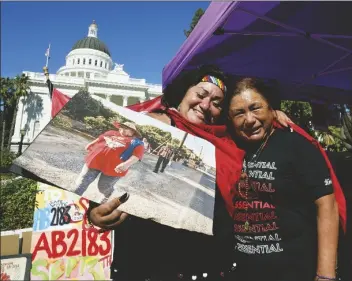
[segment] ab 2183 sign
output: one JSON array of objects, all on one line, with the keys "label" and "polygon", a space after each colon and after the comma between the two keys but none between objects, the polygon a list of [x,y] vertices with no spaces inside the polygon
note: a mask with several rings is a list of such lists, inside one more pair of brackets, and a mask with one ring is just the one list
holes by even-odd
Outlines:
[{"label": "ab 2183 sign", "polygon": [[32,244],[32,259],[31,280],[109,280],[113,246],[110,231],[101,233],[96,229],[92,228],[88,225],[86,217],[89,201],[70,192],[43,184],[39,184],[40,191],[37,195],[38,208],[35,210],[34,217]]}]

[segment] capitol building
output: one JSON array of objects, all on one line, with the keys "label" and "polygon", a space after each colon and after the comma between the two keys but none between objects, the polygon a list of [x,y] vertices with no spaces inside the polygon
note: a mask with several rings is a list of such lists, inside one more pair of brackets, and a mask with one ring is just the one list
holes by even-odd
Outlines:
[{"label": "capitol building", "polygon": [[[66,57],[66,64],[58,69],[56,74],[50,74],[49,77],[55,88],[66,95],[71,97],[81,89],[85,89],[96,99],[105,99],[110,102],[123,106],[134,104],[156,97],[162,94],[162,88],[160,84],[153,84],[147,83],[145,79],[138,79],[130,77],[130,75],[124,71],[123,64],[118,64],[113,62],[109,49],[102,41],[98,39],[98,27],[94,20],[88,29],[88,35],[74,44],[71,50]],[[21,138],[21,130],[23,134],[25,128],[24,143],[31,143],[38,134],[48,123],[51,119],[51,101],[45,75],[37,72],[23,71],[29,78],[30,93],[26,100],[22,99],[19,103],[14,134],[12,138],[12,142],[19,142]],[[16,150],[16,147],[11,148]]]}]

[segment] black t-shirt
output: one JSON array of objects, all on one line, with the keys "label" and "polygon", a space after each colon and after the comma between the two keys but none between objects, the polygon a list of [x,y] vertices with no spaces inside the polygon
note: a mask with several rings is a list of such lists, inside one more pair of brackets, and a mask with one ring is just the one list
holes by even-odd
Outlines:
[{"label": "black t-shirt", "polygon": [[[114,230],[114,248],[113,261],[111,267],[111,277],[113,280],[136,281],[142,281],[147,280],[156,281],[165,280],[172,281],[180,279],[179,274],[182,274],[182,280],[192,280],[192,276],[197,276],[198,280],[204,272],[208,274],[207,278],[215,281],[221,277],[219,274],[221,270],[230,268],[230,264],[226,262],[228,259],[224,252],[225,247],[229,248],[229,240],[225,243],[224,236],[219,239],[217,237],[175,228],[169,227],[153,221],[131,216]],[[90,210],[99,204],[90,201]],[[216,202],[216,206],[223,206],[224,202]],[[223,201],[218,196],[217,201]],[[231,225],[230,221],[227,225]]]},{"label": "black t-shirt", "polygon": [[[264,148],[257,158],[253,157],[254,153],[246,152],[249,189],[242,180],[237,186],[237,191],[234,200],[236,211],[234,215],[235,258],[239,271],[246,269],[250,266],[253,272],[271,274],[284,269],[287,275],[289,271],[299,273],[300,280],[304,280],[304,274],[312,275],[313,279],[316,270],[317,248],[317,239],[316,208],[314,201],[323,196],[334,193],[329,171],[320,150],[302,136],[288,130],[277,129],[268,140]],[[261,280],[266,280],[263,275]]]}]

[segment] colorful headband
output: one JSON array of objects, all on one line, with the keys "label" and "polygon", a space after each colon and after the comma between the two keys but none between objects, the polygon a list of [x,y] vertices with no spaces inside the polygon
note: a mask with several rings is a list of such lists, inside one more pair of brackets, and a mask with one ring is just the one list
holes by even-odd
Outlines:
[{"label": "colorful headband", "polygon": [[215,77],[210,75],[208,75],[204,76],[201,80],[201,82],[208,82],[212,83],[220,88],[223,92],[225,94],[227,89],[226,88],[226,87],[223,81],[218,78]]}]

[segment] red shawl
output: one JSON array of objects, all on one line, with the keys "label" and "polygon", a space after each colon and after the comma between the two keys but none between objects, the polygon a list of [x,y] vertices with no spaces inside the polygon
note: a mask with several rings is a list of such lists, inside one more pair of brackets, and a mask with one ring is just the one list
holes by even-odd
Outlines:
[{"label": "red shawl", "polygon": [[[144,111],[151,112],[158,109],[162,109],[166,110],[167,114],[172,118],[175,123],[176,127],[191,134],[202,138],[212,143],[216,148],[216,173],[217,184],[221,194],[224,199],[227,209],[231,215],[234,213],[234,206],[232,202],[234,187],[240,177],[242,167],[242,163],[245,153],[244,151],[238,148],[227,132],[225,125],[196,125],[189,122],[182,117],[180,115],[176,110],[170,109],[166,109],[161,103],[161,96],[152,100],[130,106],[128,108],[134,111],[140,112]],[[338,205],[340,218],[344,232],[346,230],[346,203],[344,195],[331,164],[325,152],[318,142],[302,129],[294,124],[289,124],[293,129],[313,143],[318,146],[325,159],[331,174],[334,191]]]}]

